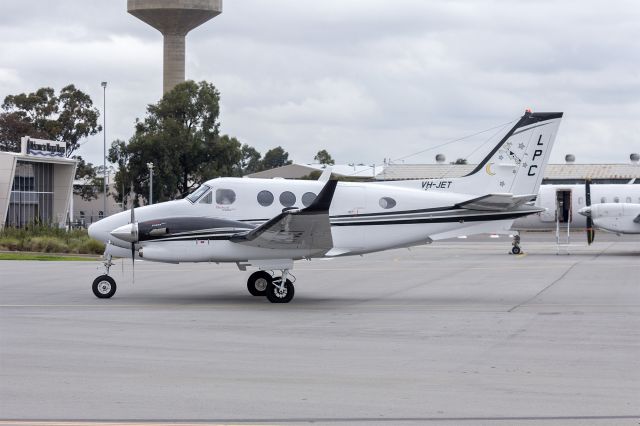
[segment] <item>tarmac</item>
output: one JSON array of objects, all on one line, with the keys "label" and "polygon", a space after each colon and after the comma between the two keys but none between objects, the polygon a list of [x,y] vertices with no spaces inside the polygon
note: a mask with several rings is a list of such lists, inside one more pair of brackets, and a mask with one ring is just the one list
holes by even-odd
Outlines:
[{"label": "tarmac", "polygon": [[524,255],[508,255],[511,240],[482,238],[439,242],[426,246],[355,257],[295,263],[296,295],[291,304],[272,304],[245,291],[248,272],[241,272],[233,265],[136,263],[133,283],[130,263],[118,264],[110,269],[119,289],[111,300],[95,299],[90,284],[99,273],[96,262],[0,261],[0,423],[23,425],[42,420],[46,426],[79,419],[86,423],[148,421],[193,424],[306,424],[589,425],[637,425],[640,420],[640,238],[599,235],[591,247],[577,238],[568,255],[557,255],[551,236],[523,236]]}]

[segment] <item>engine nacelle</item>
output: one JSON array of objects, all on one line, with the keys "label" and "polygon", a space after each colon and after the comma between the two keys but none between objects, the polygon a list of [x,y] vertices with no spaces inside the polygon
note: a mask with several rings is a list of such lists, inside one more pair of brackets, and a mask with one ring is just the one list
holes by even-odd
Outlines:
[{"label": "engine nacelle", "polygon": [[640,213],[640,204],[622,203],[603,203],[590,206],[590,214],[593,220],[594,225],[598,228],[617,233],[626,234],[640,233],[640,220],[638,220]]}]

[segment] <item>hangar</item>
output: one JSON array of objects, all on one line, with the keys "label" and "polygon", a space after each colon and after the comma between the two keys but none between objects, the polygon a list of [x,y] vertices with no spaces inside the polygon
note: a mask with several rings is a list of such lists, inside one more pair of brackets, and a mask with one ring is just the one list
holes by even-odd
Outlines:
[{"label": "hangar", "polygon": [[21,227],[33,223],[39,223],[57,226],[64,226],[67,220],[72,190],[72,184],[76,167],[76,160],[65,157],[67,143],[24,137],[21,140],[21,152],[0,152],[0,227],[9,226]]}]

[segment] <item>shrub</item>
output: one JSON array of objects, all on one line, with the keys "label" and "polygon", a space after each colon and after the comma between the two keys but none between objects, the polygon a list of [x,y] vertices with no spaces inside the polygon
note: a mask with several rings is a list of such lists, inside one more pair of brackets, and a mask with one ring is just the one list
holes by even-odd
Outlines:
[{"label": "shrub", "polygon": [[48,227],[41,225],[30,225],[24,228],[16,228],[6,227],[0,230],[0,250],[29,251],[53,253],[72,253],[103,254],[105,245],[98,241],[91,239],[85,229],[76,229],[69,231],[63,228]]}]

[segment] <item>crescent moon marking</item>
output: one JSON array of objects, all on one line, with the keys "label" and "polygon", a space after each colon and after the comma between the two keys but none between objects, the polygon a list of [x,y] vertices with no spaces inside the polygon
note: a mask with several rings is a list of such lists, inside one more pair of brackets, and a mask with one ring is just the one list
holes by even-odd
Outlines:
[{"label": "crescent moon marking", "polygon": [[485,168],[488,175],[492,176],[497,174],[491,171],[491,166],[495,163],[488,163]]}]

